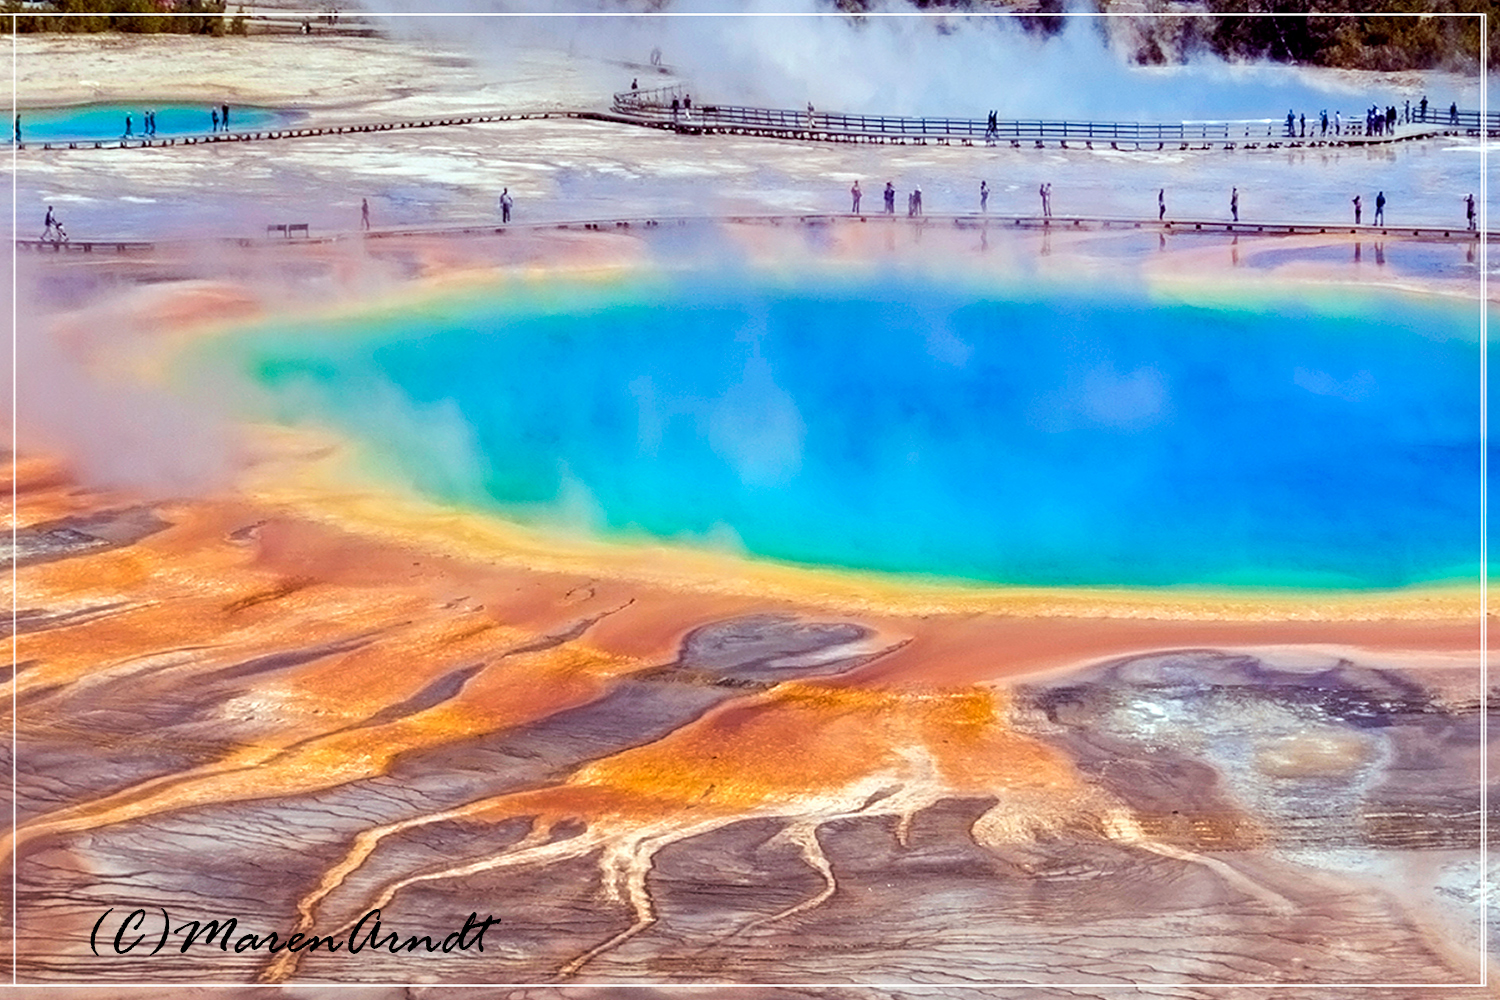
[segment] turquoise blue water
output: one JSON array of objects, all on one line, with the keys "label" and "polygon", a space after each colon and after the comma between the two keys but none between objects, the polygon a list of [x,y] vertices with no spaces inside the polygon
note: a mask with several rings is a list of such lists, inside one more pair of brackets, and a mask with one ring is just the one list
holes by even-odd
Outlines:
[{"label": "turquoise blue water", "polygon": [[[148,108],[156,112],[157,128],[156,135],[162,137],[200,134],[212,132],[211,106],[205,103],[201,105],[163,104],[145,104],[137,105],[99,104],[20,111],[23,143],[118,139],[124,134],[126,114],[132,118],[133,137],[144,137],[144,113]],[[230,131],[277,127],[288,124],[298,116],[294,113],[265,108],[230,105]],[[6,135],[7,143],[14,139],[13,123]]]},{"label": "turquoise blue water", "polygon": [[1479,523],[1479,347],[1476,309],[1386,295],[1280,299],[1215,306],[1153,302],[1136,291],[1009,292],[907,280],[812,287],[758,285],[750,278],[500,297],[309,327],[268,329],[234,340],[217,359],[261,386],[261,411],[284,421],[317,420],[358,436],[431,496],[533,522],[582,517],[606,536],[700,540],[735,536],[749,553],[795,562],[1033,585],[1228,585],[1374,588],[1477,574]]}]

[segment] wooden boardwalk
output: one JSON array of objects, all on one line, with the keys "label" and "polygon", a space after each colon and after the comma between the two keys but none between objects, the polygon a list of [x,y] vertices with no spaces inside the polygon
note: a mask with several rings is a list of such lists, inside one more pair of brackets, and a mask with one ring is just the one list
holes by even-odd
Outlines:
[{"label": "wooden boardwalk", "polygon": [[[1172,235],[1198,234],[1257,237],[1328,236],[1410,240],[1444,243],[1477,242],[1481,233],[1460,227],[1351,225],[1325,222],[1230,222],[1222,220],[1167,220],[1077,216],[931,214],[915,217],[879,214],[819,213],[790,214],[780,213],[709,216],[650,216],[529,222],[525,223],[394,228],[322,234],[288,238],[284,236],[153,241],[118,239],[82,239],[61,243],[38,239],[17,240],[17,247],[42,254],[71,258],[88,254],[139,254],[212,242],[247,248],[290,248],[350,241],[421,237],[485,237],[549,231],[630,232],[695,225],[728,224],[813,227],[837,224],[870,224],[915,227],[947,226],[959,229],[992,231],[1093,232],[1143,231]],[[1488,242],[1500,240],[1500,233],[1485,233]]]},{"label": "wooden boardwalk", "polygon": [[[989,119],[861,115],[713,104],[692,104],[681,86],[615,94],[611,113],[589,117],[695,135],[737,135],[807,141],[850,143],[1026,147],[1105,148],[1120,150],[1261,149],[1335,147],[1393,143],[1442,136],[1479,134],[1479,114],[1463,111],[1452,125],[1432,120],[1402,126],[1388,134],[1365,134],[1363,121],[1344,123],[1325,131],[1317,121],[1289,129],[1285,118],[1168,122],[1080,121],[1056,119]],[[1500,135],[1500,114],[1486,118],[1490,136]]]}]

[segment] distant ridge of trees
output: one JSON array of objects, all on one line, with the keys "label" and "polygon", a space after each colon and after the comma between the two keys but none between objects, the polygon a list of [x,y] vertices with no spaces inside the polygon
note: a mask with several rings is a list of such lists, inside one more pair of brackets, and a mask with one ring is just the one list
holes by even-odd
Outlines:
[{"label": "distant ridge of trees", "polygon": [[223,35],[228,27],[225,23],[226,0],[50,0],[27,2],[6,0],[0,7],[0,14],[5,15],[0,31],[8,34],[12,25],[9,15],[18,15],[15,24],[18,32],[98,33],[103,32],[206,34]]},{"label": "distant ridge of trees", "polygon": [[[1489,13],[1489,44],[1492,66],[1500,56],[1500,4],[1489,0],[1388,0],[1377,5],[1364,0],[1201,0],[1195,3],[1151,4],[1164,10],[1162,16],[1133,23],[1134,45],[1128,56],[1144,64],[1178,62],[1204,51],[1232,60],[1267,60],[1294,64],[1382,71],[1430,69],[1472,70],[1479,65],[1481,26],[1479,17],[1419,16]],[[1213,15],[1208,17],[1175,16],[1192,10]],[[1117,5],[1108,0],[1098,0],[1105,10]]]},{"label": "distant ridge of trees", "polygon": [[[1013,13],[1025,31],[1044,36],[1061,31],[1066,19],[1046,16],[1066,10],[1092,9],[1104,13],[1145,13],[1151,16],[1096,21],[1104,35],[1131,60],[1144,64],[1176,63],[1201,53],[1212,53],[1231,60],[1266,60],[1305,65],[1388,71],[1420,69],[1475,69],[1480,59],[1480,20],[1476,17],[1430,17],[1401,15],[1489,14],[1489,45],[1492,65],[1500,61],[1500,3],[1493,0],[1087,0],[1085,8],[1058,0],[904,0],[910,8],[959,14]],[[823,0],[830,7],[854,15],[892,7],[887,0]]]},{"label": "distant ridge of trees", "polygon": [[[1479,64],[1481,31],[1479,18],[1423,15],[1490,14],[1489,43],[1492,65],[1500,62],[1500,0],[1086,0],[1088,7],[1103,13],[1145,13],[1149,16],[1096,21],[1112,45],[1140,64],[1177,63],[1206,52],[1231,60],[1268,60],[1293,64],[1385,71],[1428,69],[1474,70]],[[9,33],[13,14],[19,31],[224,34],[245,32],[244,16],[225,23],[226,0],[0,0],[0,33]],[[1063,0],[819,0],[824,7],[857,17],[869,11],[897,9],[901,3],[916,10],[961,14],[1012,13],[1026,32],[1043,37],[1059,33],[1067,21],[1055,15],[1072,6]],[[620,10],[672,10],[672,0],[612,0]]]}]

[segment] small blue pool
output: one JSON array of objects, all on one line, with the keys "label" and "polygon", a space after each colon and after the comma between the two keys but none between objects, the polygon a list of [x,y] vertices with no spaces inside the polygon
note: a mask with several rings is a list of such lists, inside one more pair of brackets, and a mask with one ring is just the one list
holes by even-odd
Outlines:
[{"label": "small blue pool", "polygon": [[[127,114],[130,119],[131,137],[145,138],[145,112],[149,109],[155,112],[157,137],[167,137],[206,134],[213,130],[213,111],[220,107],[207,104],[95,104],[19,111],[22,143],[116,140],[125,135]],[[229,131],[256,130],[286,126],[301,117],[301,113],[262,107],[230,105]],[[15,131],[13,123],[5,138],[13,142]]]}]

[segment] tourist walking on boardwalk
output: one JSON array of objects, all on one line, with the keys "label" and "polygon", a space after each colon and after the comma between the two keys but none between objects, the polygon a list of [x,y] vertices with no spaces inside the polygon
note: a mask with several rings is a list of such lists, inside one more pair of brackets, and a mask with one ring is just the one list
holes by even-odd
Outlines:
[{"label": "tourist walking on boardwalk", "polygon": [[1050,218],[1052,214],[1050,200],[1051,186],[1050,182],[1041,185],[1039,189],[1044,218]]},{"label": "tourist walking on boardwalk", "polygon": [[17,145],[21,144],[22,138],[21,118],[19,114],[15,115],[14,130],[14,140]]},{"label": "tourist walking on boardwalk", "polygon": [[1305,113],[1300,116],[1300,137],[1306,137],[1306,126]]},{"label": "tourist walking on boardwalk", "polygon": [[1159,221],[1164,220],[1165,212],[1165,205],[1164,188],[1159,190],[1158,198],[1159,210]]},{"label": "tourist walking on boardwalk", "polygon": [[1334,131],[1336,136],[1340,134],[1341,130],[1341,113],[1336,110],[1334,116]]},{"label": "tourist walking on boardwalk", "polygon": [[212,131],[216,133],[219,129],[219,117],[217,109],[211,109]]},{"label": "tourist walking on boardwalk", "polygon": [[1356,195],[1352,201],[1354,212],[1354,220],[1356,225],[1360,224],[1361,218],[1362,205],[1360,196]]},{"label": "tourist walking on boardwalk", "polygon": [[1426,118],[1428,102],[1427,98],[1424,94],[1420,100],[1419,108],[1420,112],[1420,119],[1425,122]]},{"label": "tourist walking on boardwalk", "polygon": [[1377,194],[1375,213],[1373,221],[1375,225],[1382,225],[1384,222],[1384,208],[1386,203],[1386,199],[1382,191]]},{"label": "tourist walking on boardwalk", "polygon": [[886,214],[894,215],[896,193],[892,183],[889,180],[885,186],[883,194],[884,200],[884,210]]},{"label": "tourist walking on boardwalk", "polygon": [[124,136],[128,137],[132,136],[132,117],[128,112],[125,116],[125,125]]},{"label": "tourist walking on boardwalk", "polygon": [[980,205],[981,213],[987,213],[987,202],[989,195],[989,191],[986,181],[982,180],[980,186],[979,195],[980,193]]},{"label": "tourist walking on boardwalk", "polygon": [[850,190],[852,201],[851,213],[857,215],[860,211],[860,207],[862,192],[858,181],[856,178]]},{"label": "tourist walking on boardwalk", "polygon": [[1450,105],[1449,120],[1449,125],[1457,125],[1459,121],[1456,101]]},{"label": "tourist walking on boardwalk", "polygon": [[1476,230],[1475,200],[1472,192],[1465,197],[1467,225],[1469,230]]},{"label": "tourist walking on boardwalk", "polygon": [[1232,221],[1238,222],[1238,196],[1237,187],[1232,188],[1230,204]]},{"label": "tourist walking on boardwalk", "polygon": [[633,77],[630,90],[634,92],[638,90],[638,79]]},{"label": "tourist walking on boardwalk", "polygon": [[502,216],[502,223],[508,223],[510,219],[513,202],[512,197],[508,195],[508,187],[503,189],[499,200]]},{"label": "tourist walking on boardwalk", "polygon": [[913,192],[914,214],[918,216],[923,215],[922,195],[920,187],[916,186]]},{"label": "tourist walking on boardwalk", "polygon": [[908,217],[911,218],[915,216],[916,212],[916,208],[915,191],[908,194]]},{"label": "tourist walking on boardwalk", "polygon": [[361,213],[361,229],[367,232],[370,228],[370,219],[368,202],[366,198],[362,198]]},{"label": "tourist walking on boardwalk", "polygon": [[221,105],[221,120],[222,126],[225,131],[228,131],[229,127],[229,121],[230,111],[229,106],[226,102]]},{"label": "tourist walking on boardwalk", "polygon": [[55,229],[60,228],[53,210],[53,206],[48,205],[44,221],[44,230],[43,237],[44,239],[53,234]]},{"label": "tourist walking on boardwalk", "polygon": [[1295,115],[1293,110],[1289,109],[1286,119],[1286,135],[1290,137],[1295,137]]}]

